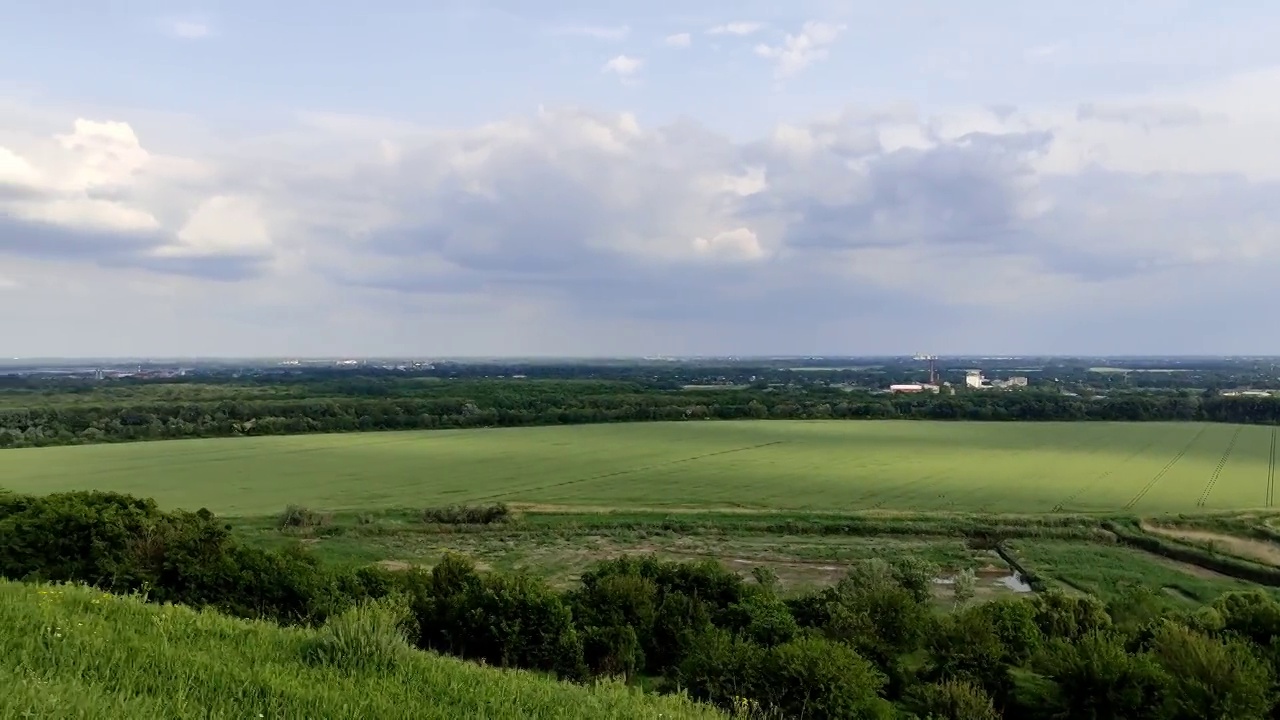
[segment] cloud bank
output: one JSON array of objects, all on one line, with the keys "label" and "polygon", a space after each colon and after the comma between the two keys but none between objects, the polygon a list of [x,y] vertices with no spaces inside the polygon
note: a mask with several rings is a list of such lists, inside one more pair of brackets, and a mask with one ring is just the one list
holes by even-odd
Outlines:
[{"label": "cloud bank", "polygon": [[[312,114],[272,133],[195,146],[161,146],[137,130],[126,113],[42,114],[48,126],[0,132],[0,293],[11,346],[26,354],[315,354],[400,352],[420,354],[538,354],[998,352],[1274,352],[1268,336],[1280,251],[1279,163],[1259,150],[1280,141],[1275,105],[1253,101],[1280,91],[1280,71],[1265,71],[1177,93],[1054,107],[952,109],[928,114],[908,108],[860,108],[777,127],[767,136],[741,142],[689,121],[647,126],[632,115],[558,106],[474,127],[442,128],[371,118]],[[794,69],[837,30],[809,27],[763,55]],[[618,57],[614,72],[635,72]]]}]

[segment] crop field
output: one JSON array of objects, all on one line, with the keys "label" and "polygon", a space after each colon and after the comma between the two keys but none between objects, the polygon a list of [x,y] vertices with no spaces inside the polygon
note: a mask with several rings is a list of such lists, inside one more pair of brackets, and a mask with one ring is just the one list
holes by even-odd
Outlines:
[{"label": "crop field", "polygon": [[900,421],[712,421],[698,422],[190,440],[0,451],[0,486],[24,493],[99,488],[153,497],[165,507],[208,508],[224,515],[273,514],[291,502],[331,510],[420,506],[495,501],[588,509],[699,508],[793,511],[902,510],[992,512],[1190,512],[1271,507],[1274,500],[1276,430],[1269,427],[1182,423],[978,423]]}]

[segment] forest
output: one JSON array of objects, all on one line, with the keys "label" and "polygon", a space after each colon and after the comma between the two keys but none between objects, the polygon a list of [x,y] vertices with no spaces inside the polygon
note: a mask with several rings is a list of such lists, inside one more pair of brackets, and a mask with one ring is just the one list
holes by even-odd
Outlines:
[{"label": "forest", "polygon": [[23,447],[184,438],[417,429],[497,427],[623,422],[765,419],[880,419],[1000,421],[1200,421],[1255,424],[1280,424],[1280,397],[1228,397],[1216,393],[1124,391],[1088,397],[1044,389],[959,391],[955,394],[892,395],[823,384],[769,384],[675,387],[665,383],[598,380],[448,379],[346,374],[205,383],[161,381],[12,381],[0,391],[0,447]]}]

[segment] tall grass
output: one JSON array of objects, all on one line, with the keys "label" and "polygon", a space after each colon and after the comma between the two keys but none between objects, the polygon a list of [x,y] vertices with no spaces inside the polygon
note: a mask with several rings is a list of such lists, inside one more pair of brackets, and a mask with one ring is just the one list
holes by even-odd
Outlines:
[{"label": "tall grass", "polygon": [[408,649],[398,637],[385,608],[367,607],[338,618],[336,627],[307,630],[244,621],[176,606],[147,605],[139,598],[121,598],[83,587],[0,583],[0,714],[0,718],[46,717],[51,718],[351,718],[712,718],[719,714],[682,698],[647,696],[618,684],[583,687],[557,682],[530,673],[492,669]]}]

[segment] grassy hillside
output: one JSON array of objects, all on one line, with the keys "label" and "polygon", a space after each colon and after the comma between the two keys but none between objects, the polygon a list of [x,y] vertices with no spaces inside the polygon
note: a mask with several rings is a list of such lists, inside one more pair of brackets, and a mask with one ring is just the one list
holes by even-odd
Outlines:
[{"label": "grassy hillside", "polygon": [[634,424],[245,438],[9,450],[0,454],[0,476],[19,493],[102,488],[156,499],[163,507],[208,508],[220,514],[248,516],[274,513],[291,503],[334,510],[426,506],[489,501],[629,509],[686,507],[848,511],[870,509],[1011,512],[1093,511],[1185,512],[1266,507],[1274,461],[1273,428],[1219,424],[1175,423],[1013,423],[775,421]]},{"label": "grassy hillside", "polygon": [[579,687],[523,672],[493,670],[457,660],[407,650],[401,663],[391,670],[348,670],[305,662],[307,645],[317,637],[317,631],[281,628],[271,624],[247,622],[180,607],[148,605],[135,598],[122,598],[81,587],[0,583],[0,718],[38,717],[77,718],[333,718],[712,718],[717,713],[677,698],[649,696],[618,686]]}]

